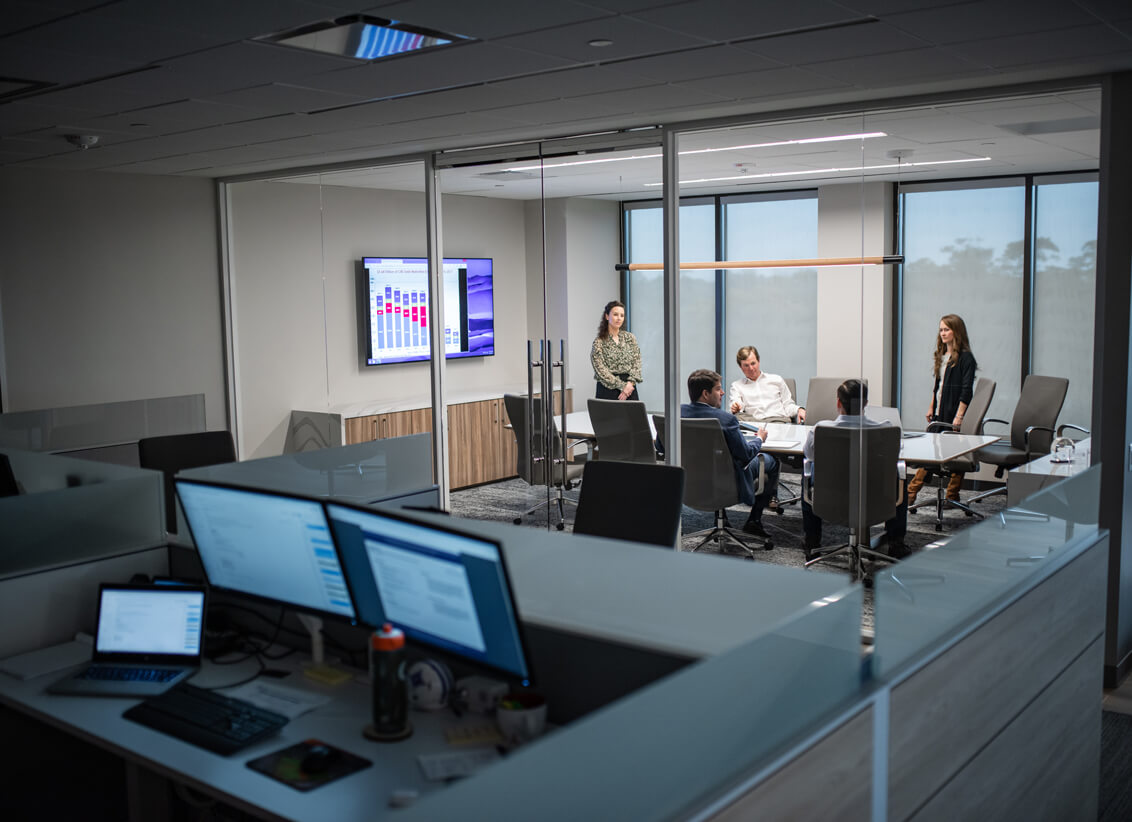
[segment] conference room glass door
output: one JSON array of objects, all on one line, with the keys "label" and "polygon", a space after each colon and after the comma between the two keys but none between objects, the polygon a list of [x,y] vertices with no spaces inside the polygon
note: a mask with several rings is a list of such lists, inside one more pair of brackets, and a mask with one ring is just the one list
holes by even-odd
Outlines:
[{"label": "conference room glass door", "polygon": [[[480,483],[504,478],[504,482],[463,494],[454,483],[453,513],[552,528],[571,528],[580,477],[586,461],[595,457],[592,441],[574,435],[584,433],[586,421],[571,414],[585,411],[597,388],[590,354],[606,304],[625,301],[625,276],[615,267],[621,260],[620,201],[641,196],[655,197],[660,179],[660,149],[654,136],[607,134],[598,136],[437,155],[438,189],[441,193],[443,250],[445,259],[490,258],[492,267],[492,355],[448,360],[447,397],[454,454],[490,468],[476,476]],[[623,329],[639,337],[663,330],[663,316],[652,310],[628,316]],[[500,409],[476,429],[471,402],[500,402]],[[644,384],[663,384],[662,361],[644,361]],[[549,409],[541,400],[553,397]]]}]

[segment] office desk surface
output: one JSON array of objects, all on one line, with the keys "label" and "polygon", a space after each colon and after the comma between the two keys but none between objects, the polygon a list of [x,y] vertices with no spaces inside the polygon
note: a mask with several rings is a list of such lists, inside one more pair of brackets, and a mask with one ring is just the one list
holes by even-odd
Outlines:
[{"label": "office desk surface", "polygon": [[817,572],[746,561],[734,557],[688,553],[619,541],[476,520],[444,518],[445,523],[502,541],[523,622],[696,659],[720,653],[747,641],[777,622],[851,586],[846,575],[836,572]]},{"label": "office desk surface", "polygon": [[[138,700],[118,698],[56,696],[44,693],[44,688],[60,676],[59,672],[23,681],[0,673],[0,702],[121,756],[125,760],[174,779],[264,819],[273,819],[347,822],[354,820],[373,822],[392,812],[386,804],[394,789],[411,788],[426,793],[443,788],[444,783],[425,781],[416,756],[459,750],[446,742],[444,730],[458,723],[475,724],[485,722],[484,716],[457,718],[449,711],[435,713],[411,712],[414,736],[397,743],[376,743],[362,737],[362,728],[371,718],[370,687],[354,681],[335,687],[317,684],[298,673],[271,682],[332,696],[332,701],[289,722],[278,735],[225,758],[123,718],[120,714]],[[309,792],[301,792],[246,767],[245,762],[313,737],[372,761],[374,765]],[[255,671],[242,665],[216,666],[209,664],[192,682],[206,686],[235,681]],[[283,667],[282,662],[273,662],[270,667]],[[60,784],[66,784],[65,774],[60,774]]]}]

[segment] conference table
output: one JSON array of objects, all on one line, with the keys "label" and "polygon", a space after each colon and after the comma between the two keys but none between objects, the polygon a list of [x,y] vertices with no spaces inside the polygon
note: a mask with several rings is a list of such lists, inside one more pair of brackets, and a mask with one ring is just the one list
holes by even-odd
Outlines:
[{"label": "conference table", "polygon": [[[985,435],[943,434],[919,432],[905,432],[901,442],[901,458],[910,463],[937,466],[955,459],[999,440],[999,436]],[[768,429],[768,439],[763,445],[763,450],[769,453],[785,456],[801,456],[809,432],[814,427],[809,425],[781,423],[758,424]],[[576,411],[566,414],[566,433],[569,438],[584,440],[595,440],[595,433],[587,411]],[[655,437],[651,413],[648,421]],[[745,431],[745,436],[754,436],[753,432]],[[561,417],[556,417],[556,421],[561,425]]]}]

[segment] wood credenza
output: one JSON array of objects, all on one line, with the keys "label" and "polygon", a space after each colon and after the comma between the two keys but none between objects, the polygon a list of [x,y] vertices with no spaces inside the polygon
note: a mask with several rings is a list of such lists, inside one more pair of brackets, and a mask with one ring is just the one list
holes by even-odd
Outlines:
[{"label": "wood credenza", "polygon": [[[450,487],[454,489],[500,480],[516,476],[517,447],[513,431],[509,427],[503,399],[498,398],[448,405],[449,462]],[[425,407],[408,410],[347,418],[343,419],[346,445],[374,440],[432,431],[432,409]],[[572,410],[572,389],[566,389],[567,412]],[[560,410],[561,392],[555,391],[555,412]]]}]

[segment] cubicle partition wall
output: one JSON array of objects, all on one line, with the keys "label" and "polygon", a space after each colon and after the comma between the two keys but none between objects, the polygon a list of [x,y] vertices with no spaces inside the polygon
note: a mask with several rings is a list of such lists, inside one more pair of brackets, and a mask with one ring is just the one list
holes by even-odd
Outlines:
[{"label": "cubicle partition wall", "polygon": [[1096,467],[958,535],[952,541],[880,573],[875,585],[876,635],[872,654],[861,657],[858,632],[863,593],[858,587],[813,602],[748,643],[703,660],[581,720],[482,774],[429,798],[402,816],[406,821],[442,818],[473,806],[486,818],[576,819],[587,815],[636,820],[838,818],[885,820],[964,818],[1096,819],[1107,533],[1097,530],[1098,478]]},{"label": "cubicle partition wall", "polygon": [[0,627],[0,657],[71,639],[78,627],[88,631],[93,623],[96,590],[99,581],[125,581],[136,571],[164,574],[167,567],[164,525],[163,479],[161,472],[1,447],[0,452],[7,456],[21,494],[0,498]]},{"label": "cubicle partition wall", "polygon": [[0,446],[30,451],[66,454],[87,459],[133,466],[138,466],[137,441],[146,437],[198,432],[206,429],[205,394],[184,395],[12,412],[0,414]]}]

